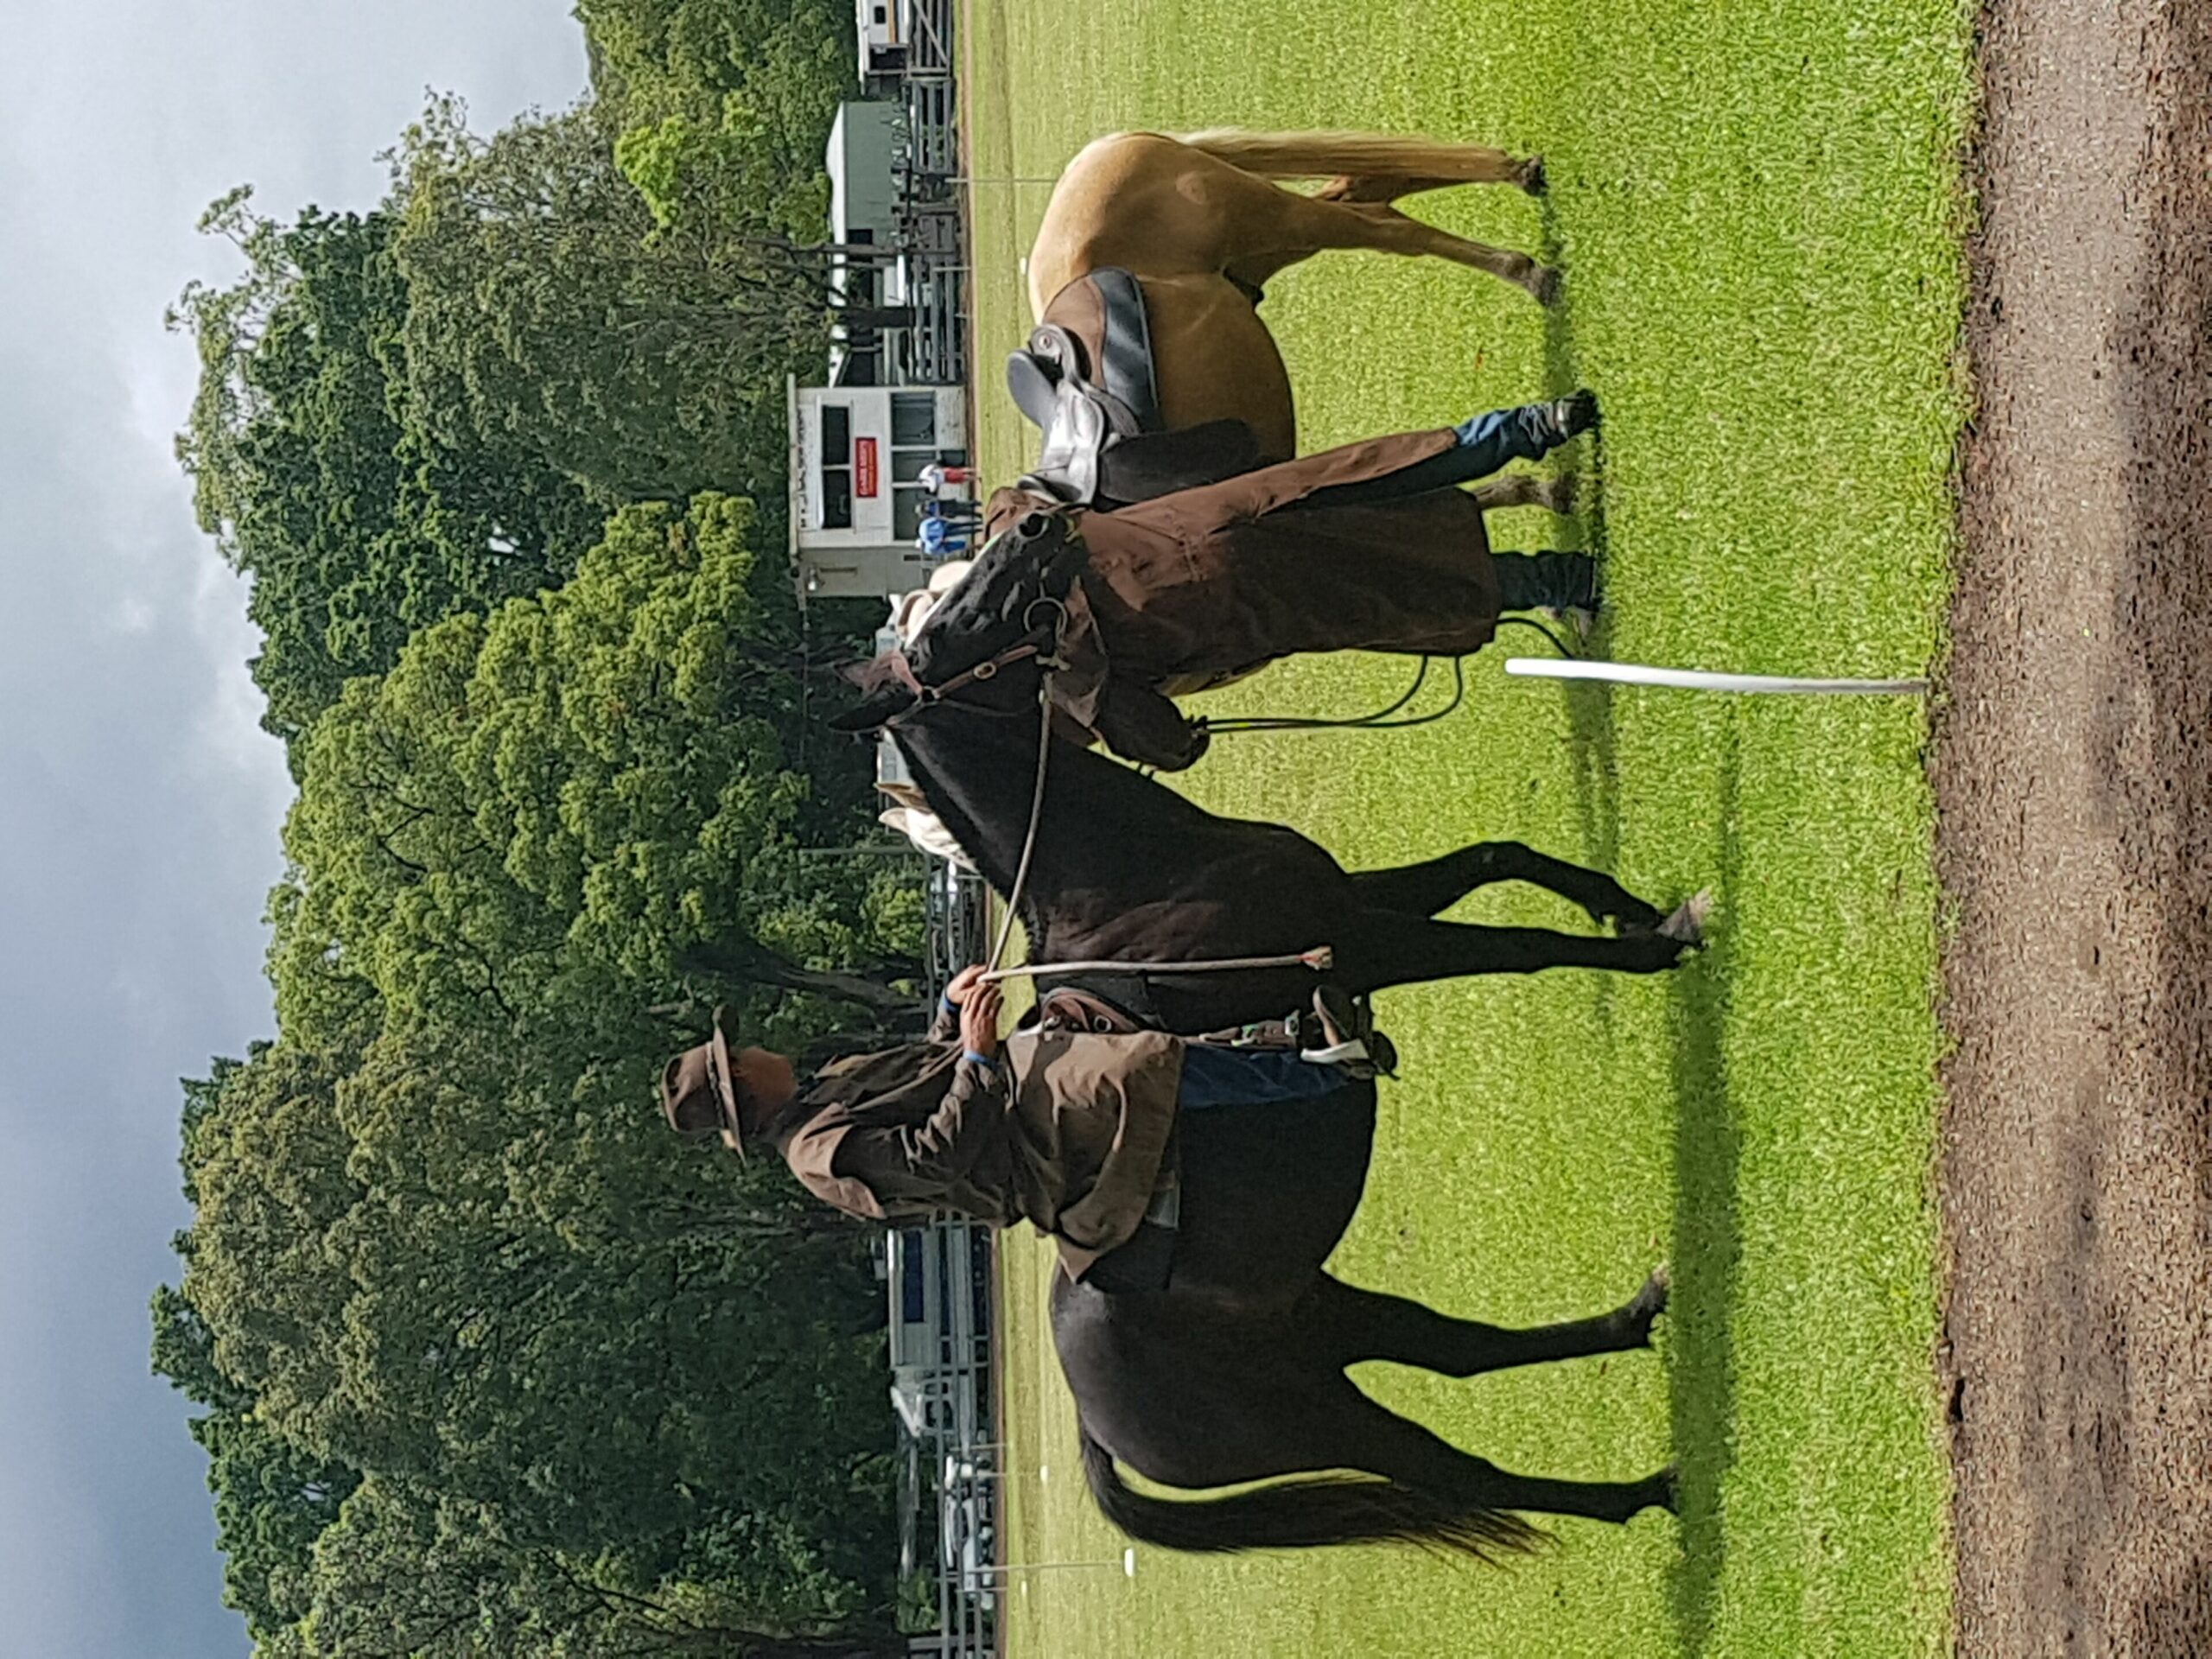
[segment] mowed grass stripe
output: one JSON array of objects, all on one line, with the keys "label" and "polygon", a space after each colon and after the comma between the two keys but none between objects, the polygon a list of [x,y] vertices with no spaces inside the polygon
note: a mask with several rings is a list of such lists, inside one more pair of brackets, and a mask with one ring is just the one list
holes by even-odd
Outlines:
[{"label": "mowed grass stripe", "polygon": [[[1143,1552],[1139,1574],[1044,1574],[1012,1606],[1014,1655],[1907,1654],[1941,1650],[1948,1623],[1944,1465],[1933,1380],[1936,897],[1920,709],[1903,702],[1751,702],[1504,683],[1498,662],[1533,638],[1512,633],[1471,664],[1468,706],[1418,733],[1226,740],[1187,782],[1215,810],[1294,822],[1357,868],[1414,860],[1471,839],[1510,837],[1605,865],[1656,899],[1719,887],[1717,943],[1693,969],[1659,982],[1581,974],[1458,982],[1385,998],[1408,1076],[1384,1090],[1376,1173],[1337,1271],[1476,1318],[1535,1322],[1612,1305],[1662,1255],[1678,1274],[1663,1352],[1462,1382],[1374,1367],[1362,1382],[1463,1446],[1535,1473],[1618,1478],[1680,1455],[1691,1502],[1682,1524],[1563,1525],[1558,1551],[1497,1574],[1376,1550],[1208,1561]],[[1024,0],[971,5],[979,329],[985,375],[1028,326],[1018,264],[1048,189],[988,181],[1050,176],[1090,137],[1119,128],[1371,126],[1542,150],[1554,188],[1543,203],[1493,188],[1422,197],[1421,213],[1482,240],[1546,250],[1568,268],[1567,302],[1551,316],[1480,275],[1440,264],[1338,255],[1278,278],[1267,308],[1294,372],[1307,448],[1591,384],[1606,404],[1602,455],[1573,454],[1599,493],[1616,657],[1758,671],[1914,672],[1938,651],[1950,523],[1947,468],[1962,411],[1950,364],[1962,289],[1954,155],[1970,100],[1967,15],[1951,3],[1591,6],[1109,3],[1077,13]],[[1014,1560],[1105,1560],[1121,1548],[1078,1490],[1071,1411],[1048,1340],[1049,1255],[1020,1239],[1007,1251],[1007,1399],[1018,1450],[1008,1491]],[[1288,664],[1216,700],[1218,711],[1358,709],[1403,684],[1400,662],[1349,657]],[[1028,435],[987,383],[982,449],[994,477],[1019,468]],[[1541,896],[1499,892],[1461,907],[1467,918],[1578,925]],[[1568,544],[1588,530],[1527,511],[1492,518],[1499,546]]]}]

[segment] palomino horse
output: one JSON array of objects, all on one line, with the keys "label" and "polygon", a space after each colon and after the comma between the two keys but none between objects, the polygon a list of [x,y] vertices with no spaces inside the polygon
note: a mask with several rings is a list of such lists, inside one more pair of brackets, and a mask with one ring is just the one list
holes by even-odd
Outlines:
[{"label": "palomino horse", "polygon": [[[1148,133],[1120,133],[1093,141],[1070,162],[1056,186],[1028,258],[1027,280],[1033,315],[1045,322],[1054,297],[1078,278],[1106,267],[1128,270],[1141,286],[1165,429],[1173,432],[1222,420],[1243,420],[1256,437],[1262,461],[1285,460],[1297,453],[1294,410],[1287,374],[1272,337],[1254,307],[1257,294],[1274,272],[1325,250],[1366,249],[1406,256],[1433,255],[1491,272],[1548,303],[1558,276],[1525,254],[1478,245],[1406,216],[1392,204],[1407,194],[1455,184],[1503,181],[1535,194],[1543,187],[1542,162],[1487,147],[1356,133],[1270,133],[1220,130],[1179,139]],[[1271,179],[1331,179],[1312,196],[1283,188]]]}]

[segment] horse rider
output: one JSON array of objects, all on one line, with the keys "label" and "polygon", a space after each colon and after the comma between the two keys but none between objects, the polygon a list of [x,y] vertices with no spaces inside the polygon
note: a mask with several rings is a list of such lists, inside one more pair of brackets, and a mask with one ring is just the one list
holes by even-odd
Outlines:
[{"label": "horse rider", "polygon": [[1513,460],[1535,460],[1598,423],[1597,399],[1586,390],[1561,399],[1482,414],[1459,425],[1370,439],[1101,512],[1063,502],[1035,479],[993,493],[985,531],[996,537],[1035,513],[1061,515],[1086,551],[1070,601],[1062,653],[1070,665],[1053,680],[1058,706],[1125,758],[1166,770],[1188,766],[1207,747],[1204,722],[1185,718],[1162,688],[1177,680],[1243,672],[1294,652],[1359,649],[1459,656],[1489,641],[1501,611],[1538,610],[1586,615],[1599,603],[1596,563],[1584,553],[1491,553],[1478,497],[1454,486],[1493,474]]},{"label": "horse rider", "polygon": [[1320,1096],[1373,1073],[1357,1010],[1332,993],[1316,998],[1316,1014],[1204,1041],[1142,1028],[1098,999],[1064,988],[1047,996],[1044,1020],[1000,1039],[1001,993],[973,966],[951,980],[924,1040],[830,1061],[802,1083],[789,1058],[757,1046],[735,1047],[719,1009],[710,1039],[670,1059],[660,1079],[663,1111],[672,1129],[690,1136],[716,1135],[741,1156],[764,1144],[779,1153],[806,1190],[849,1215],[878,1223],[951,1211],[998,1227],[1025,1218],[1055,1240],[1069,1276],[1109,1288],[1156,1288],[1165,1284],[1179,1203],[1172,1144],[1177,1115],[1234,1103],[1267,1103]]}]

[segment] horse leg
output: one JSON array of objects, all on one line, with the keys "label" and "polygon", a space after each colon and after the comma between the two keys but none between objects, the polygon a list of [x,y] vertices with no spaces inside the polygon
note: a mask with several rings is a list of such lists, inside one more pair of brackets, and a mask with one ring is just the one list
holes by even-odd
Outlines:
[{"label": "horse leg", "polygon": [[1577,483],[1572,474],[1547,479],[1530,474],[1515,474],[1489,480],[1467,491],[1482,512],[1537,505],[1563,516],[1573,512]]},{"label": "horse leg", "polygon": [[1675,1508],[1675,1478],[1671,1468],[1630,1482],[1552,1480],[1515,1475],[1448,1444],[1427,1428],[1391,1413],[1346,1382],[1338,1408],[1328,1414],[1332,1431],[1315,1447],[1331,1465],[1366,1471],[1469,1508],[1572,1516],[1623,1524],[1647,1507]]},{"label": "horse leg", "polygon": [[1279,198],[1272,224],[1258,233],[1257,245],[1236,257],[1240,268],[1259,257],[1281,256],[1276,267],[1322,251],[1368,250],[1411,257],[1434,256],[1482,270],[1521,287],[1542,303],[1549,303],[1557,292],[1558,273],[1523,253],[1473,242],[1409,217],[1386,202],[1327,200],[1274,188]]},{"label": "horse leg", "polygon": [[1373,908],[1432,918],[1471,892],[1498,881],[1520,880],[1538,886],[1580,906],[1597,923],[1616,921],[1630,930],[1649,931],[1661,924],[1662,913],[1602,873],[1537,852],[1522,843],[1507,842],[1474,843],[1421,864],[1352,874],[1353,886],[1363,903]]},{"label": "horse leg", "polygon": [[1446,1316],[1411,1300],[1354,1287],[1322,1274],[1294,1317],[1295,1325],[1309,1333],[1324,1357],[1339,1369],[1370,1360],[1412,1365],[1459,1378],[1492,1370],[1649,1347],[1652,1324],[1668,1304],[1669,1281],[1664,1268],[1656,1271],[1631,1300],[1616,1310],[1592,1318],[1525,1329],[1510,1329]]},{"label": "horse leg", "polygon": [[[1341,175],[1331,180],[1313,193],[1312,199],[1319,201],[1391,204],[1407,195],[1476,181],[1457,177],[1371,175]],[[1277,272],[1306,256],[1301,254],[1283,254],[1234,262],[1224,274],[1250,294],[1261,292]],[[1504,168],[1497,181],[1522,182],[1531,168],[1541,188],[1541,164],[1540,160],[1517,161],[1503,152],[1491,152],[1500,157]]]},{"label": "horse leg", "polygon": [[1391,911],[1368,910],[1332,943],[1339,982],[1351,993],[1370,993],[1394,986],[1476,975],[1533,973],[1556,967],[1582,967],[1650,974],[1674,967],[1696,942],[1656,931],[1607,936],[1572,935],[1541,929],[1500,927],[1442,922]]}]

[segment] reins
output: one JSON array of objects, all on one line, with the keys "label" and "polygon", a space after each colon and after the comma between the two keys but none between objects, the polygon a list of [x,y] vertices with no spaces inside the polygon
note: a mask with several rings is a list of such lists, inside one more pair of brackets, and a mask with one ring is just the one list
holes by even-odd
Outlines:
[{"label": "reins", "polygon": [[[1027,654],[1038,656],[1040,670],[1039,690],[1039,747],[1030,814],[1021,853],[1000,929],[986,965],[987,970],[995,972],[1007,946],[1030,871],[1041,820],[1052,743],[1052,689],[1054,672],[1066,665],[1062,652],[1068,611],[1063,602],[1047,596],[1033,602],[1027,611],[1033,612],[1039,605],[1049,605],[1056,614],[1049,656],[1032,645]],[[990,674],[976,677],[994,678],[1001,664],[995,658]],[[1011,653],[1001,653],[1012,661]]]},{"label": "reins", "polygon": [[[1236,716],[1203,721],[1205,730],[1214,735],[1268,732],[1315,732],[1329,730],[1398,730],[1424,726],[1448,716],[1463,703],[1465,693],[1465,658],[1424,655],[1408,689],[1393,702],[1366,715],[1337,719],[1288,716]],[[1440,659],[1452,663],[1454,684],[1452,696],[1440,709],[1402,719],[1393,718],[1419,694],[1432,667]],[[1542,635],[1564,658],[1575,659],[1579,656],[1549,629],[1527,617],[1508,616],[1498,619],[1498,626],[1525,626]]]},{"label": "reins", "polygon": [[980,976],[984,982],[994,982],[1014,977],[1036,977],[1069,973],[1141,970],[1156,974],[1237,971],[1302,967],[1320,974],[1334,968],[1333,948],[1323,944],[1302,952],[1281,955],[1212,959],[1080,959],[1060,962],[1030,963],[1002,969],[994,966]]}]

